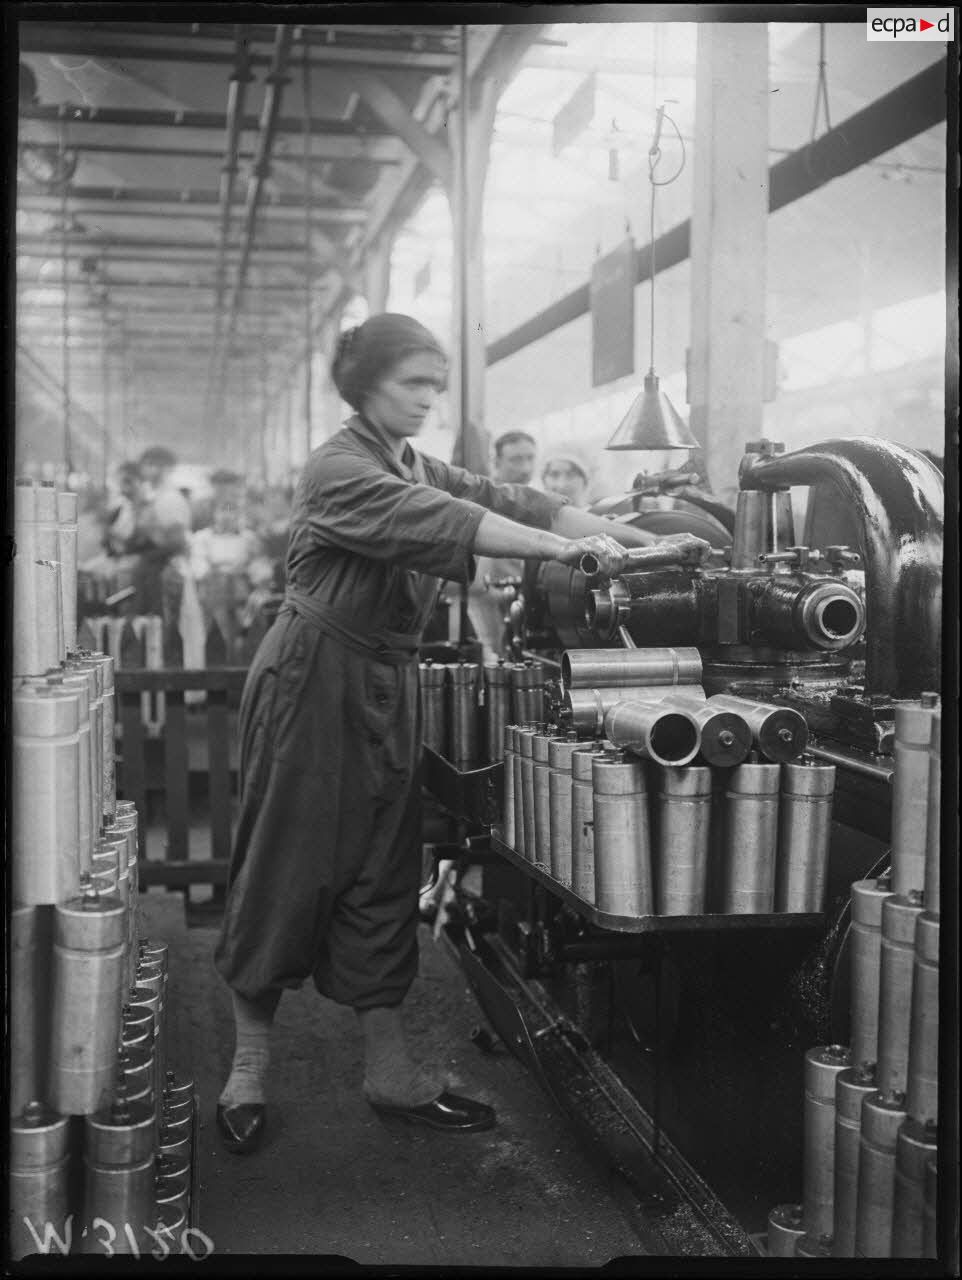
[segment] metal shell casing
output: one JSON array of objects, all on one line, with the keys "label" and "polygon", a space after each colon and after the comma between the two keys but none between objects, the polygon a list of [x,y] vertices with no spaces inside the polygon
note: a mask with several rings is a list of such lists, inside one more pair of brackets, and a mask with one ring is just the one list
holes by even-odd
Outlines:
[{"label": "metal shell casing", "polygon": [[515,726],[513,733],[514,753],[512,763],[514,778],[514,847],[520,854],[525,855],[524,834],[524,798],[522,768],[521,745],[525,733],[534,732],[535,726],[528,724]]},{"label": "metal shell casing", "polygon": [[836,1111],[836,1084],[838,1076],[851,1066],[851,1054],[846,1046],[830,1045],[811,1048],[805,1054],[804,1136],[803,1167],[803,1222],[808,1236],[832,1236],[834,1215],[834,1178]]},{"label": "metal shell casing", "polygon": [[675,695],[676,691],[683,690],[688,696],[688,704],[706,703],[706,695],[700,685],[674,686],[670,685],[657,686],[605,687],[581,687],[565,691],[562,700],[562,713],[568,726],[583,737],[603,737],[605,716],[613,707],[623,702],[656,702]]},{"label": "metal shell casing", "polygon": [[517,723],[542,723],[545,719],[546,688],[544,667],[542,663],[532,660],[510,666],[511,708],[511,717]]},{"label": "metal shell casing", "polygon": [[504,729],[503,762],[503,791],[502,820],[505,842],[511,848],[516,847],[515,828],[515,752],[514,747],[516,726],[506,725]]},{"label": "metal shell casing", "polygon": [[92,871],[92,853],[98,830],[94,773],[96,763],[93,754],[93,711],[92,700],[96,692],[94,675],[69,669],[60,674],[49,674],[48,681],[51,685],[71,691],[78,698],[78,789],[77,793],[80,873],[89,875]]},{"label": "metal shell casing", "polygon": [[931,744],[938,701],[935,695],[927,695],[933,705],[925,705],[926,698],[895,703],[894,775],[892,781],[892,885],[894,893],[904,897],[912,891],[923,891],[925,886],[929,812],[929,778],[931,767]]},{"label": "metal shell casing", "polygon": [[12,706],[13,739],[12,764],[15,819],[12,832],[12,873],[14,902],[26,905],[58,904],[76,896],[80,887],[79,811],[80,799],[79,750],[79,699],[74,691],[45,683],[24,684],[14,690]]},{"label": "metal shell casing", "polygon": [[102,692],[102,815],[105,822],[112,819],[116,815],[115,724],[115,682],[114,678],[115,660],[111,655],[98,651],[82,651],[83,662],[99,667]]},{"label": "metal shell casing", "polygon": [[653,843],[653,873],[655,912],[660,915],[695,915],[704,913],[706,904],[713,782],[711,769],[703,766],[689,766],[682,768],[658,768],[657,773],[657,818]]},{"label": "metal shell casing", "polygon": [[941,805],[941,711],[936,709],[933,716],[930,746],[929,781],[925,867],[924,896],[926,912],[938,918],[940,912]]},{"label": "metal shell casing", "polygon": [[836,1079],[835,1110],[834,1194],[833,1257],[854,1257],[858,1187],[858,1176],[861,1124],[861,1109],[864,1099],[877,1090],[874,1063],[863,1063],[841,1072]]},{"label": "metal shell casing", "polygon": [[510,670],[502,660],[484,665],[484,712],[485,734],[485,761],[490,764],[502,760],[504,751],[504,730],[511,718],[511,699]]},{"label": "metal shell casing", "polygon": [[[8,1246],[12,1260],[38,1252],[38,1242],[45,1238],[48,1223],[63,1240],[68,1238],[67,1220],[71,1210],[69,1181],[70,1165],[69,1118],[51,1111],[40,1103],[33,1101],[11,1119],[9,1131]],[[34,1227],[35,1236],[26,1222]]]},{"label": "metal shell casing", "polygon": [[919,916],[916,924],[906,1096],[906,1109],[910,1118],[921,1123],[938,1122],[939,1032],[939,959],[940,921],[926,911]]},{"label": "metal shell casing", "polygon": [[923,1210],[923,1258],[938,1258],[937,1207],[938,1175],[937,1160],[929,1159],[926,1163],[925,1172]]},{"label": "metal shell casing", "polygon": [[458,770],[469,770],[478,765],[478,690],[479,668],[477,663],[462,662],[447,665],[447,723],[448,757]]},{"label": "metal shell casing", "polygon": [[56,490],[48,485],[35,486],[30,480],[17,480],[14,492],[14,537],[16,552],[13,558],[13,675],[18,676],[38,676],[61,663],[65,652],[61,599],[60,543]]},{"label": "metal shell casing", "polygon": [[755,914],[772,912],[774,905],[776,848],[777,844],[780,771],[778,764],[759,764],[745,763],[732,770],[727,782],[724,803],[724,833],[722,855],[721,912],[728,914]]},{"label": "metal shell casing", "polygon": [[778,763],[794,760],[804,753],[808,740],[808,728],[804,717],[792,708],[784,707],[726,694],[715,694],[708,700],[708,704],[733,711],[743,717],[751,729],[755,746],[767,760]]},{"label": "metal shell casing", "polygon": [[550,834],[549,857],[551,874],[565,886],[570,886],[572,881],[572,787],[571,764],[572,755],[579,746],[576,736],[572,734],[564,738],[553,738],[549,744],[549,772],[548,777],[550,820]]},{"label": "metal shell casing", "polygon": [[76,646],[78,585],[77,568],[78,544],[78,496],[75,492],[61,491],[56,494],[58,531],[58,560],[60,564],[60,582],[61,590],[60,603],[64,647],[67,651]]},{"label": "metal shell casing", "polygon": [[700,684],[702,677],[702,663],[699,649],[692,647],[677,648],[665,646],[628,649],[594,649],[566,650],[562,656],[561,676],[565,689]]},{"label": "metal shell casing", "polygon": [[87,658],[80,659],[72,658],[68,661],[64,675],[65,681],[72,675],[85,674],[89,683],[90,711],[90,749],[91,769],[90,776],[92,823],[95,836],[99,834],[103,826],[104,788],[104,741],[103,732],[104,710],[104,673],[100,664]]},{"label": "metal shell casing", "polygon": [[571,856],[572,862],[571,885],[573,892],[589,903],[595,902],[594,827],[592,769],[593,760],[604,750],[600,744],[583,744],[573,751],[571,757],[572,782],[571,787]]},{"label": "metal shell casing", "polygon": [[907,1087],[912,998],[915,964],[915,937],[917,922],[922,913],[921,891],[907,899],[894,895],[883,903],[880,955],[878,1049],[878,1076],[880,1092],[887,1093],[893,1091],[904,1093]]},{"label": "metal shell casing", "polygon": [[442,756],[447,757],[447,728],[445,706],[445,667],[428,662],[419,664],[419,696],[421,719],[421,736],[424,744]]},{"label": "metal shell casing", "polygon": [[779,829],[776,862],[775,910],[779,912],[822,912],[825,907],[832,813],[836,773],[835,766],[803,758],[782,764],[779,804]]},{"label": "metal shell casing", "polygon": [[62,1114],[87,1115],[103,1107],[111,1095],[114,1080],[116,1051],[121,1031],[121,995],[124,973],[125,910],[118,899],[89,893],[56,907],[54,929],[49,1098]]},{"label": "metal shell casing", "polygon": [[882,911],[885,900],[892,896],[889,880],[872,879],[854,882],[851,887],[851,994],[850,1035],[853,1058],[855,1062],[878,1062],[878,1020]]},{"label": "metal shell casing", "polygon": [[537,733],[532,740],[532,788],[534,800],[534,855],[532,861],[547,871],[550,867],[551,827],[551,818],[549,788],[549,747],[554,735],[550,733]]},{"label": "metal shell casing", "polygon": [[[97,1217],[116,1227],[116,1237],[110,1241],[114,1252],[123,1254],[150,1250],[146,1229],[154,1226],[156,1213],[155,1194],[156,1125],[153,1109],[143,1104],[127,1102],[119,1098],[112,1107],[87,1117],[85,1121],[84,1154],[85,1177],[84,1202],[85,1235],[82,1252],[99,1253],[103,1245],[93,1225]],[[128,1238],[123,1224],[130,1224],[134,1240]]]},{"label": "metal shell casing", "polygon": [[652,914],[654,909],[651,864],[651,845],[646,777],[642,763],[614,751],[596,755],[592,762],[595,904],[600,911],[621,916],[640,916]]},{"label": "metal shell casing", "polygon": [[44,1096],[46,1088],[46,1066],[49,1054],[48,1038],[47,995],[50,989],[53,920],[51,907],[13,906],[9,918],[10,942],[10,968],[8,1018],[10,1063],[10,1087],[9,1106],[11,1115],[17,1115],[29,1104]]},{"label": "metal shell casing", "polygon": [[900,1258],[920,1258],[924,1256],[924,1213],[926,1164],[937,1157],[937,1137],[935,1124],[920,1124],[909,1117],[900,1128],[896,1140],[895,1179],[893,1201],[892,1256]]},{"label": "metal shell casing", "polygon": [[862,1105],[855,1252],[855,1257],[891,1257],[896,1146],[898,1131],[905,1119],[903,1094],[874,1093],[865,1098]]},{"label": "metal shell casing", "polygon": [[535,818],[533,743],[542,726],[537,726],[533,728],[523,727],[519,736],[519,746],[522,804],[523,854],[531,862],[536,861]]},{"label": "metal shell casing", "polygon": [[694,760],[700,748],[700,729],[689,710],[666,701],[652,702],[626,701],[615,704],[605,715],[604,726],[607,738],[618,747],[644,757],[664,766],[682,767]]},{"label": "metal shell casing", "polygon": [[768,1217],[767,1243],[769,1256],[776,1257],[794,1257],[796,1243],[804,1234],[802,1223],[802,1206],[798,1204],[784,1204],[773,1207]]}]

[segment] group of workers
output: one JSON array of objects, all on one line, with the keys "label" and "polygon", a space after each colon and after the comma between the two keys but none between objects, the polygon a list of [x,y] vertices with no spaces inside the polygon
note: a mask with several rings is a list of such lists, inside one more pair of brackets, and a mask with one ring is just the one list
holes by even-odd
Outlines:
[{"label": "group of workers", "polygon": [[210,497],[202,502],[190,500],[189,491],[175,484],[176,455],[164,446],[147,448],[136,461],[124,461],[117,469],[115,495],[105,503],[89,503],[83,512],[80,568],[87,577],[102,582],[104,597],[126,588],[123,612],[132,615],[157,615],[163,619],[165,636],[173,629],[180,638],[184,665],[203,668],[206,639],[214,622],[228,645],[238,631],[252,597],[270,589],[274,583],[276,556],[282,557],[287,534],[287,509],[280,516],[281,529],[254,527],[248,513],[247,486],[242,475],[222,468],[210,476]]},{"label": "group of workers", "polygon": [[[332,379],[354,416],[308,458],[293,498],[284,603],[250,665],[240,708],[241,797],[215,965],[231,991],[236,1033],[232,1067],[216,1108],[216,1125],[228,1151],[249,1154],[265,1140],[271,1027],[283,991],[311,980],[322,995],[355,1009],[364,1050],[363,1094],[379,1113],[453,1132],[481,1131],[496,1123],[493,1107],[451,1092],[437,1064],[419,1063],[406,1040],[402,1004],[417,971],[421,850],[418,655],[421,636],[444,581],[469,584],[481,556],[490,561],[555,560],[573,566],[590,550],[605,571],[631,546],[652,542],[651,534],[589,514],[556,488],[533,489],[534,441],[516,435],[499,439],[497,475],[493,480],[420,453],[412,444],[446,382],[447,358],[435,335],[408,316],[381,313],[341,335],[332,364]],[[552,481],[561,474],[563,458],[550,461]]]}]

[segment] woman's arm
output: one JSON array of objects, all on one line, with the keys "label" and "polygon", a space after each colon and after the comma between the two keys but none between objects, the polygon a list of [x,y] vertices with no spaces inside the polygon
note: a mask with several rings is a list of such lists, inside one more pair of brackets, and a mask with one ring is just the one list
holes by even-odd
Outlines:
[{"label": "woman's arm", "polygon": [[651,545],[661,540],[654,534],[627,524],[622,524],[569,505],[561,507],[556,513],[552,522],[552,531],[568,538],[578,538],[591,535],[606,535],[613,538],[625,547],[631,547]]},{"label": "woman's arm", "polygon": [[[473,553],[495,557],[501,556],[558,561],[576,566],[584,554],[589,552],[598,557],[602,572],[607,572],[608,567],[616,562],[625,547],[603,533],[569,537],[556,532],[519,524],[488,510],[478,524],[473,543]],[[595,524],[611,526],[611,522],[595,520]]]}]

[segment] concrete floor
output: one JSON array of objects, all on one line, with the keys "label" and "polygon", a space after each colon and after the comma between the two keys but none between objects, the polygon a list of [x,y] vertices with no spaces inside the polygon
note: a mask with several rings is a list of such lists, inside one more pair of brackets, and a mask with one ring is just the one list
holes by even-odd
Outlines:
[{"label": "concrete floor", "polygon": [[580,1268],[643,1255],[638,1239],[610,1192],[606,1174],[585,1156],[564,1119],[519,1062],[503,1050],[485,1055],[471,1042],[470,1031],[484,1020],[448,947],[422,926],[421,971],[407,1002],[408,1025],[415,1054],[444,1063],[452,1090],[479,1098],[498,1109],[498,1127],[478,1134],[450,1135],[377,1116],[361,1097],[361,1044],[353,1012],[321,998],[311,986],[283,996],[275,1029],[268,1137],[261,1151],[243,1158],[223,1151],[213,1121],[215,1102],[228,1071],[234,1042],[229,997],[211,962],[217,924],[186,928],[181,896],[154,888],[141,896],[141,935],[168,941],[170,949],[169,1042],[174,1066],[193,1075],[201,1100],[197,1179],[200,1225],[219,1255],[335,1255],[366,1265]]}]

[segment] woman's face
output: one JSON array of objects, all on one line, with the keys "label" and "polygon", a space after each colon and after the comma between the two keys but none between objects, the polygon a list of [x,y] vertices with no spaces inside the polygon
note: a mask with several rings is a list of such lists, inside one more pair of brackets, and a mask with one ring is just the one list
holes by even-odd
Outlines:
[{"label": "woman's face", "polygon": [[564,459],[548,461],[543,471],[542,482],[546,491],[566,496],[575,506],[583,504],[587,489],[587,482],[584,476],[572,463]]},{"label": "woman's face", "polygon": [[444,360],[432,351],[409,355],[399,362],[366,398],[363,409],[369,421],[393,439],[401,439],[417,434],[445,384],[446,368]]}]

